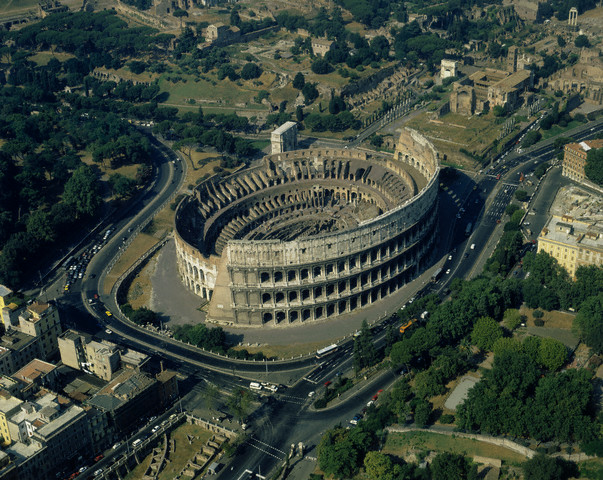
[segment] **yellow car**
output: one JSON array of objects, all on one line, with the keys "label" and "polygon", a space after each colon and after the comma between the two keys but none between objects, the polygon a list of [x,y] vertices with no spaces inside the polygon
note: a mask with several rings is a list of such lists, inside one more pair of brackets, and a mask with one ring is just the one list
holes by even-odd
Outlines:
[{"label": "yellow car", "polygon": [[105,313],[106,313],[106,315],[110,317],[111,315],[112,317],[112,313],[111,312],[107,310]]}]

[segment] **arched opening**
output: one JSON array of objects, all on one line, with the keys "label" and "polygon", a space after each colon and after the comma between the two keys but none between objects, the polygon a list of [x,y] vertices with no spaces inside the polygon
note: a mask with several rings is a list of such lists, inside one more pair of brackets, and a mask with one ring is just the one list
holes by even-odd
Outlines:
[{"label": "arched opening", "polygon": [[265,272],[261,272],[260,277],[260,283],[264,283],[269,282],[270,278],[270,277],[269,273]]},{"label": "arched opening", "polygon": [[305,321],[310,319],[311,318],[311,314],[310,309],[304,309],[302,312],[302,321]]},{"label": "arched opening", "polygon": [[282,282],[283,280],[283,272],[279,271],[275,271],[277,272],[274,272],[274,281],[275,283]]},{"label": "arched opening", "polygon": [[286,316],[285,312],[281,311],[277,311],[279,312],[276,312],[276,322],[279,323],[285,320]]},{"label": "arched opening", "polygon": [[294,270],[289,270],[287,274],[287,280],[290,282],[292,282],[296,280],[296,271]]},{"label": "arched opening", "polygon": [[289,292],[289,303],[297,301],[298,295],[296,291],[293,291]]},{"label": "arched opening", "polygon": [[299,313],[296,311],[290,311],[289,314],[289,321],[292,322],[297,321],[299,316]]},{"label": "arched opening", "polygon": [[277,292],[275,295],[275,302],[278,304],[280,304],[284,302],[285,298],[285,296],[283,292]]},{"label": "arched opening", "polygon": [[272,321],[273,317],[271,313],[270,313],[267,312],[263,314],[263,321],[264,323],[268,323],[268,322]]},{"label": "arched opening", "polygon": [[271,302],[272,298],[271,294],[269,293],[263,293],[262,296],[262,303],[265,304]]}]

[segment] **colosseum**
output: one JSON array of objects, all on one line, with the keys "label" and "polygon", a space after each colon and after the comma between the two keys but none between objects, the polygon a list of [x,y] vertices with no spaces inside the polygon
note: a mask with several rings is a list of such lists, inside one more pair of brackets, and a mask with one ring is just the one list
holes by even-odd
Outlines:
[{"label": "colosseum", "polygon": [[381,300],[414,279],[432,260],[437,231],[439,157],[432,145],[415,131],[405,130],[397,143],[394,155],[385,158],[360,151],[344,149],[307,149],[269,155],[256,164],[225,177],[216,175],[195,187],[193,195],[182,201],[177,210],[175,223],[177,259],[180,275],[184,285],[208,302],[207,319],[216,323],[250,326],[298,325],[356,311]]}]

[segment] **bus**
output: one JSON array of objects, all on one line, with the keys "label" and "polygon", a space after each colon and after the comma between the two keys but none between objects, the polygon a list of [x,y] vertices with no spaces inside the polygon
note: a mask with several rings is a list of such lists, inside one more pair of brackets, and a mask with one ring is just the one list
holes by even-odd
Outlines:
[{"label": "bus", "polygon": [[337,351],[338,347],[338,345],[336,344],[332,344],[332,345],[325,347],[316,351],[316,359],[320,359],[333,353]]},{"label": "bus", "polygon": [[413,325],[417,320],[418,319],[414,318],[410,320],[408,320],[408,322],[400,326],[399,332],[402,334],[406,332],[405,331]]},{"label": "bus", "polygon": [[472,224],[473,223],[469,222],[466,227],[465,233],[465,236],[469,237],[468,236],[470,235],[472,228]]},{"label": "bus", "polygon": [[431,282],[434,283],[436,283],[440,277],[443,272],[443,268],[438,268],[433,274],[431,278]]}]

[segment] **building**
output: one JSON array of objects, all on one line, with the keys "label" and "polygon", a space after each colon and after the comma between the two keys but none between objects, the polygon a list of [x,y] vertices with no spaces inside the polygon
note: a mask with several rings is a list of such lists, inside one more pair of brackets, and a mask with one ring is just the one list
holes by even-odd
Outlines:
[{"label": "building", "polygon": [[455,82],[453,85],[453,89],[450,96],[449,103],[450,111],[456,113],[467,116],[473,115],[477,110],[483,110],[483,102],[480,103],[481,109],[477,109],[477,103],[474,86],[465,85],[461,82]]},{"label": "building", "polygon": [[12,378],[21,384],[17,396],[24,400],[34,396],[40,389],[45,388],[53,391],[57,391],[58,381],[58,370],[56,366],[38,359],[34,359],[22,368],[13,374]]},{"label": "building", "polygon": [[19,330],[23,333],[30,335],[39,339],[40,353],[42,359],[47,359],[58,353],[58,337],[62,332],[62,327],[60,321],[58,310],[55,306],[48,303],[38,303],[36,302],[28,306],[24,312],[19,317]]},{"label": "building", "polygon": [[585,169],[588,154],[589,150],[603,148],[603,139],[596,139],[594,140],[587,140],[577,143],[572,143],[564,145],[564,155],[562,167],[562,175],[579,182],[586,180]]},{"label": "building", "polygon": [[428,140],[412,130],[403,130],[394,155],[385,159],[352,149],[306,149],[267,155],[262,162],[227,177],[212,177],[195,187],[194,194],[180,204],[176,213],[175,234],[179,274],[185,286],[209,302],[207,319],[220,323],[261,326],[285,326],[340,317],[385,299],[412,280],[431,264],[437,233],[439,155]]},{"label": "building", "polygon": [[7,308],[9,304],[9,298],[12,296],[13,292],[11,289],[1,284],[0,285],[0,318],[5,328],[5,330],[10,323],[7,317],[5,321],[5,308]]},{"label": "building", "polygon": [[443,79],[451,77],[456,77],[458,72],[458,61],[452,60],[442,59],[441,62],[440,78]]},{"label": "building", "polygon": [[292,121],[288,121],[274,130],[271,134],[271,154],[280,153],[297,149],[297,123]]},{"label": "building", "polygon": [[570,276],[574,279],[577,267],[592,265],[603,266],[603,226],[600,222],[596,223],[578,220],[568,215],[559,216],[555,215],[549,221],[538,237],[538,252],[542,251],[546,252],[557,260],[559,264],[565,268]]},{"label": "building", "polygon": [[34,359],[40,357],[39,339],[15,330],[8,330],[0,339],[0,374],[6,375],[10,375],[14,372],[22,368]]},{"label": "building", "polygon": [[314,55],[324,57],[331,49],[334,42],[330,40],[319,38],[312,38],[311,43],[312,50]]},{"label": "building", "polygon": [[205,39],[207,43],[218,46],[223,46],[238,42],[241,38],[241,33],[239,28],[235,26],[228,26],[220,22],[209,25],[205,30]]},{"label": "building", "polygon": [[109,428],[120,435],[130,431],[139,424],[139,419],[143,416],[148,416],[158,411],[161,406],[159,399],[159,381],[138,370],[125,369],[87,401],[87,405],[95,408],[107,416]]},{"label": "building", "polygon": [[600,55],[600,51],[596,47],[582,50],[579,62],[556,72],[546,79],[541,79],[539,86],[546,86],[550,92],[561,91],[566,94],[572,92],[579,93],[583,98],[585,102],[595,105],[603,105],[603,60]]},{"label": "building", "polygon": [[10,445],[4,450],[17,466],[20,478],[48,478],[49,474],[59,468],[63,463],[80,455],[87,457],[93,455],[88,416],[82,408],[72,404],[68,399],[47,391],[41,391],[34,399],[23,401],[12,397],[0,396],[0,431],[5,423],[8,427]]},{"label": "building", "polygon": [[[108,341],[96,342],[72,330],[68,330],[59,337],[58,342],[61,359],[64,364],[77,370],[81,370],[95,375],[107,381],[111,380],[116,372],[121,368],[121,353],[118,347],[114,344]],[[148,358],[146,355],[138,353],[137,356],[125,354],[126,362],[135,366],[144,363],[144,359]]]}]

